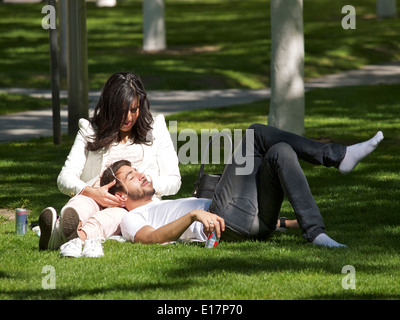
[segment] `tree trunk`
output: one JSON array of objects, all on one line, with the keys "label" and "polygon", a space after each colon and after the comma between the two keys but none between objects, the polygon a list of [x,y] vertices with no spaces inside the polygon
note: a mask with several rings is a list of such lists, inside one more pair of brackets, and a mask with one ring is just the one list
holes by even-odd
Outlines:
[{"label": "tree trunk", "polygon": [[303,135],[305,130],[304,125],[305,102],[304,95],[304,42],[303,19],[303,0],[271,0],[271,91],[270,110],[269,112],[268,123],[273,126],[284,130]]},{"label": "tree trunk", "polygon": [[389,18],[396,17],[397,13],[396,0],[377,0],[377,7],[376,5],[377,10],[377,14],[378,18]]},{"label": "tree trunk", "polygon": [[68,103],[68,135],[75,136],[79,129],[78,122],[80,118],[88,118],[89,114],[88,93],[88,75],[87,52],[86,8],[86,4],[85,0],[67,0],[67,44],[68,48],[67,71]]},{"label": "tree trunk", "polygon": [[117,1],[115,0],[96,0],[96,6],[99,7],[115,7],[117,3]]},{"label": "tree trunk", "polygon": [[143,49],[146,51],[155,51],[162,50],[166,49],[166,33],[165,29],[164,8],[164,0],[143,0]]}]

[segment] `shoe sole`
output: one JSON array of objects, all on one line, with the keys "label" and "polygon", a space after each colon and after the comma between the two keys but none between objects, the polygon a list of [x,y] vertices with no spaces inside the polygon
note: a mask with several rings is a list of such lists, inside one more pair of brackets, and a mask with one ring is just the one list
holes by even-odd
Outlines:
[{"label": "shoe sole", "polygon": [[91,258],[99,258],[104,256],[104,254],[82,254],[82,257]]},{"label": "shoe sole", "polygon": [[39,218],[39,225],[41,233],[39,241],[39,250],[45,250],[49,249],[50,246],[51,248],[52,236],[56,224],[57,216],[56,211],[52,208],[47,208],[42,211],[42,212]]},{"label": "shoe sole", "polygon": [[72,258],[80,258],[81,256],[82,255],[77,255],[73,253],[67,252],[65,252],[61,253],[60,251],[60,255],[61,257]]},{"label": "shoe sole", "polygon": [[77,254],[76,252],[68,251],[60,251],[60,253],[59,253],[61,257],[72,258],[80,258],[81,256],[81,254]]},{"label": "shoe sole", "polygon": [[78,214],[75,209],[71,208],[67,208],[63,213],[60,219],[60,230],[61,230],[64,243],[79,237],[78,232],[78,228],[80,219]]}]

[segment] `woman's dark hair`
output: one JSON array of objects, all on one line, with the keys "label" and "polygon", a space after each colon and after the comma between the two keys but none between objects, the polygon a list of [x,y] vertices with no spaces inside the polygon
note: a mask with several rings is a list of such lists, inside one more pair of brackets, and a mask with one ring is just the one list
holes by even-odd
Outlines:
[{"label": "woman's dark hair", "polygon": [[108,184],[115,180],[116,180],[116,184],[109,189],[108,192],[114,195],[115,195],[115,193],[119,191],[119,192],[123,191],[126,192],[125,188],[126,188],[121,182],[121,180],[116,177],[116,175],[119,169],[123,166],[131,166],[131,162],[127,160],[120,160],[116,162],[115,162],[105,169],[100,179],[100,186],[103,186]]},{"label": "woman's dark hair", "polygon": [[119,133],[122,123],[125,122],[131,107],[134,103],[139,109],[139,116],[131,131],[130,137],[134,143],[141,144],[152,144],[147,138],[148,133],[152,128],[153,118],[149,110],[150,106],[144,86],[142,82],[138,76],[129,72],[121,72],[112,75],[105,84],[98,102],[95,108],[93,117],[89,120],[96,131],[91,141],[87,142],[87,151],[95,151],[108,146],[112,143],[119,141]]}]

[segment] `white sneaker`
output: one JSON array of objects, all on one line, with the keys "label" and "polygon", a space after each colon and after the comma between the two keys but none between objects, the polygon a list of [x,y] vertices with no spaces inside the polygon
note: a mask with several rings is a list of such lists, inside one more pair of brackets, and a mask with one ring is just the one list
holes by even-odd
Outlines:
[{"label": "white sneaker", "polygon": [[73,257],[77,258],[82,256],[82,247],[84,243],[80,238],[75,238],[65,243],[60,247],[61,251],[60,250],[60,255],[64,257]]},{"label": "white sneaker", "polygon": [[82,257],[91,257],[93,258],[105,256],[104,255],[102,243],[106,242],[104,238],[98,238],[96,239],[86,239],[85,244],[82,255]]}]

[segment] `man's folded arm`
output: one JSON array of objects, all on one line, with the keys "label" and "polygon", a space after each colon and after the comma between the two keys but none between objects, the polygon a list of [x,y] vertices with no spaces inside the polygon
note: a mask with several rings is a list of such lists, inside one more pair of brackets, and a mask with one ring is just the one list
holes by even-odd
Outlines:
[{"label": "man's folded arm", "polygon": [[146,244],[159,243],[174,241],[178,239],[193,222],[191,213],[189,213],[184,216],[180,218],[157,229],[147,225],[140,229],[135,235],[134,242],[138,242]]},{"label": "man's folded arm", "polygon": [[180,218],[157,229],[154,228],[149,225],[142,227],[136,234],[134,238],[134,242],[138,242],[146,244],[170,242],[171,241],[176,241],[194,221],[203,222],[205,234],[209,234],[215,230],[218,237],[220,237],[225,228],[224,220],[220,217],[216,215],[203,210],[194,210]]}]

